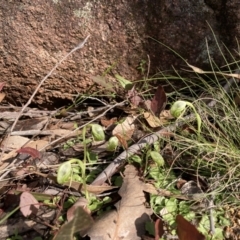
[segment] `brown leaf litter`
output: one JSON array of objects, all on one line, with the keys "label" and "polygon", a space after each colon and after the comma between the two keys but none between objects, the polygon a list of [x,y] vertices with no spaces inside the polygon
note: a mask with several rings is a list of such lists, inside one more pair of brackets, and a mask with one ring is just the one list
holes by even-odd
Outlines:
[{"label": "brown leaf litter", "polygon": [[141,239],[145,232],[145,224],[148,219],[153,210],[146,208],[144,204],[146,200],[143,191],[144,187],[144,183],[141,181],[139,179],[136,168],[132,165],[127,165],[124,174],[124,180],[122,186],[119,191],[119,193],[122,198],[119,202],[115,204],[116,210],[113,210],[102,216],[96,221],[92,227],[86,234],[91,237],[91,240],[103,239],[107,240],[107,239],[111,240],[116,239],[133,240]]}]

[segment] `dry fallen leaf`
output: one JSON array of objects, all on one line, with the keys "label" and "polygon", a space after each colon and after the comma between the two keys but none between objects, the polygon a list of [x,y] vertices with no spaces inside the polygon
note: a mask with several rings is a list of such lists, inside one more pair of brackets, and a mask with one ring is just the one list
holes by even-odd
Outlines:
[{"label": "dry fallen leaf", "polygon": [[153,185],[149,183],[145,183],[144,186],[144,191],[152,194],[160,196],[164,196],[178,199],[189,200],[189,198],[183,195],[179,194],[175,194],[167,190],[163,189],[157,188]]},{"label": "dry fallen leaf", "polygon": [[123,137],[119,134],[115,134],[115,135],[118,139],[120,143],[125,150],[128,148],[128,144],[125,138]]},{"label": "dry fallen leaf", "polygon": [[116,205],[117,211],[112,211],[100,217],[92,227],[86,234],[90,236],[91,240],[95,240],[102,239],[107,240],[114,239],[133,240],[141,239],[145,232],[145,222],[149,219],[149,215],[152,213],[151,209],[147,209],[144,204],[145,198],[143,191],[144,185],[139,179],[137,175],[138,173],[135,167],[131,165],[127,165],[124,174],[124,179],[121,189],[120,187],[119,193],[122,198]]},{"label": "dry fallen leaf", "polygon": [[20,210],[25,217],[26,217],[32,214],[36,214],[40,206],[39,203],[31,193],[27,192],[23,192],[20,197],[20,202],[19,204]]},{"label": "dry fallen leaf", "polygon": [[89,117],[92,117],[96,114],[93,113],[94,107],[90,106],[89,107],[88,105],[87,110]]},{"label": "dry fallen leaf", "polygon": [[49,120],[47,117],[42,117],[44,118],[32,118],[18,121],[14,129],[14,131],[18,131],[35,130],[41,130]]},{"label": "dry fallen leaf", "polygon": [[0,93],[0,104],[5,97],[5,94],[4,93]]},{"label": "dry fallen leaf", "polygon": [[48,145],[48,141],[43,140],[39,139],[40,140],[32,141],[30,142],[25,145],[25,147],[31,147],[37,149],[41,149]]},{"label": "dry fallen leaf", "polygon": [[37,149],[29,147],[25,147],[24,148],[20,148],[18,151],[17,149],[17,153],[21,153],[30,155],[33,159],[39,158],[38,159],[42,158],[41,157],[41,154]]},{"label": "dry fallen leaf", "polygon": [[150,126],[154,128],[157,127],[162,126],[168,124],[170,120],[174,119],[172,115],[170,114],[170,110],[165,110],[160,113],[159,117],[153,115],[152,113],[148,112],[144,112],[144,117],[148,123],[149,125]]},{"label": "dry fallen leaf", "polygon": [[209,71],[205,71],[199,68],[194,66],[187,63],[187,65],[191,68],[192,68],[193,71],[200,74],[217,74],[229,77],[231,77],[240,79],[240,74],[238,73],[229,73],[217,72]]},{"label": "dry fallen leaf", "polygon": [[71,240],[75,239],[74,236],[75,233],[80,232],[85,232],[89,227],[93,225],[93,221],[90,215],[81,207],[77,207],[74,213],[74,215],[72,219],[68,222],[62,225],[61,229],[59,231],[53,239],[56,240]]},{"label": "dry fallen leaf", "polygon": [[165,110],[161,112],[160,115],[160,119],[163,124],[168,123],[169,123],[169,120],[176,119],[171,115],[170,110]]},{"label": "dry fallen leaf", "polygon": [[[10,159],[16,156],[17,155],[16,150],[18,148],[15,148],[15,149],[8,153],[3,154],[1,161],[2,165],[0,165],[0,170],[5,169],[6,169],[6,167],[10,164],[9,159]],[[48,142],[44,140],[35,140],[37,141],[32,141],[27,143],[25,146],[26,147],[31,147],[36,149],[40,149],[48,145]],[[23,142],[19,148],[23,146],[24,145]],[[7,139],[9,139],[8,137]]]},{"label": "dry fallen leaf", "polygon": [[103,118],[102,117],[100,121],[102,126],[107,127],[111,126],[112,124],[116,123],[117,119],[116,117],[109,119]]},{"label": "dry fallen leaf", "polygon": [[132,103],[133,107],[135,107],[139,106],[139,105],[143,100],[139,95],[136,89],[135,88],[134,86],[132,89],[128,91],[127,95],[127,99],[128,97],[131,103]]},{"label": "dry fallen leaf", "polygon": [[91,211],[90,213],[90,210],[87,209],[88,201],[85,199],[87,198],[81,197],[67,210],[67,220],[70,221],[73,219],[74,215],[75,212],[78,207],[84,208],[83,209],[86,213],[90,215]]},{"label": "dry fallen leaf", "polygon": [[103,185],[99,186],[95,185],[87,185],[86,183],[85,187],[82,183],[74,181],[72,181],[64,183],[65,186],[68,186],[78,191],[83,191],[84,193],[86,189],[89,193],[96,194],[100,194],[106,191],[109,191],[117,188],[119,188],[115,186]]},{"label": "dry fallen leaf", "polygon": [[154,228],[155,226],[155,240],[159,240],[163,235],[164,234],[164,230],[163,221],[159,218],[158,218],[155,223]]},{"label": "dry fallen leaf", "polygon": [[55,137],[62,137],[68,135],[69,138],[70,134],[72,136],[74,136],[78,134],[72,131],[73,130],[61,129],[52,129],[54,130],[50,130],[50,133]]},{"label": "dry fallen leaf", "polygon": [[163,109],[165,108],[167,101],[167,99],[166,94],[162,86],[160,84],[157,89],[153,98],[151,102],[151,109],[154,114],[158,117]]},{"label": "dry fallen leaf", "polygon": [[12,149],[16,150],[20,148],[29,141],[29,138],[24,137],[20,136],[10,136],[4,140],[1,147],[3,147],[7,149],[14,150]]},{"label": "dry fallen leaf", "polygon": [[198,231],[196,227],[180,215],[177,215],[176,219],[177,227],[177,233],[179,237],[179,240],[204,240],[206,239],[204,235]]},{"label": "dry fallen leaf", "polygon": [[112,134],[113,135],[115,136],[116,135],[120,136],[126,140],[124,141],[130,140],[135,129],[134,120],[137,118],[134,116],[128,116],[123,122],[119,124],[113,129]]},{"label": "dry fallen leaf", "polygon": [[155,116],[149,112],[144,112],[144,117],[148,123],[150,127],[154,127],[153,128],[157,127],[162,126],[162,123],[159,118]]}]

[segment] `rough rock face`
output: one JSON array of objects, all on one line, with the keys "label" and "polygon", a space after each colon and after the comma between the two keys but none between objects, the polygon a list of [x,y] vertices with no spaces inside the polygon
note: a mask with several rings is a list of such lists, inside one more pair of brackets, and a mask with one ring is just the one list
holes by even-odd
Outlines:
[{"label": "rough rock face", "polygon": [[[63,56],[78,44],[90,33],[91,36],[83,49],[76,52],[62,64],[54,74],[48,79],[33,101],[39,105],[64,104],[64,99],[72,99],[78,94],[89,93],[88,89],[94,84],[90,76],[100,75],[112,66],[112,71],[121,75],[130,80],[141,79],[141,74],[138,68],[140,63],[148,60],[148,54],[151,61],[151,72],[155,73],[159,70],[168,70],[174,67],[184,66],[184,62],[172,52],[156,41],[161,42],[173,49],[192,64],[201,67],[208,65],[208,54],[206,46],[207,39],[211,57],[219,64],[225,64],[216,43],[215,38],[221,46],[223,42],[234,55],[237,44],[236,39],[240,39],[240,9],[238,0],[200,0],[196,1],[182,0],[136,0],[132,1],[124,0],[93,0],[89,1],[73,0],[7,0],[0,4],[0,19],[1,23],[0,38],[1,43],[0,56],[1,61],[0,70],[1,82],[6,81],[7,85],[4,89],[7,94],[8,99],[15,103],[25,103],[40,81]],[[95,91],[95,86],[90,91]]]}]

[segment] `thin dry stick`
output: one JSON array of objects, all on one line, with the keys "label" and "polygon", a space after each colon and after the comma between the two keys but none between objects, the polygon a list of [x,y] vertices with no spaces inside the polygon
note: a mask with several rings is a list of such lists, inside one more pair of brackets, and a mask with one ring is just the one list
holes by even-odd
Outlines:
[{"label": "thin dry stick", "polygon": [[[93,181],[91,185],[101,185],[115,173],[119,167],[120,166],[125,163],[126,159],[127,159],[134,154],[135,154],[145,147],[147,144],[150,145],[159,140],[160,137],[165,135],[167,133],[175,131],[177,128],[182,126],[188,122],[186,121],[191,122],[197,119],[195,113],[186,116],[181,120],[174,123],[154,133],[149,135],[142,139],[137,143],[131,146],[125,151],[123,152],[108,165],[103,172],[99,174],[95,180]],[[229,90],[231,85],[235,82],[235,78],[231,78],[224,86],[224,89],[227,93]],[[211,107],[212,107],[216,104],[216,100],[214,99],[207,105]],[[201,108],[198,113],[201,114]]]}]

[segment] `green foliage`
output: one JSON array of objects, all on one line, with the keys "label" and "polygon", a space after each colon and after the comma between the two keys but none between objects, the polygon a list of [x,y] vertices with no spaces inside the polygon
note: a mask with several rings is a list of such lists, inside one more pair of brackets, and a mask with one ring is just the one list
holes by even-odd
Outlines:
[{"label": "green foliage", "polygon": [[131,81],[127,80],[121,76],[117,74],[115,76],[117,80],[118,80],[120,84],[124,89],[129,90],[133,87],[133,83]]},{"label": "green foliage", "polygon": [[155,236],[155,230],[154,223],[151,221],[147,221],[145,225],[145,228],[148,233],[153,236]]},{"label": "green foliage", "polygon": [[139,69],[142,75],[145,74],[146,70],[146,66],[147,68],[146,64],[147,64],[146,60],[141,60],[138,67],[137,66],[138,71]]},{"label": "green foliage", "polygon": [[90,201],[88,205],[89,210],[91,210],[93,212],[100,210],[104,204],[105,205],[107,203],[111,202],[111,198],[109,197],[104,197],[101,201],[99,198],[92,196],[91,195]]},{"label": "green foliage", "polygon": [[72,162],[68,161],[63,163],[59,166],[57,174],[57,182],[60,184],[62,184],[68,181],[69,181],[70,177],[72,173],[72,168],[71,163]]},{"label": "green foliage", "polygon": [[201,126],[202,122],[200,116],[197,112],[194,106],[190,102],[184,101],[176,101],[172,106],[170,110],[172,116],[176,117],[174,118],[178,118],[182,115],[183,115],[186,110],[187,105],[188,106],[193,109],[194,112],[197,120],[198,126],[198,135],[200,135],[201,131]]},{"label": "green foliage", "polygon": [[153,161],[160,167],[164,166],[164,160],[160,153],[156,151],[150,151],[150,152],[149,154]]},{"label": "green foliage", "polygon": [[129,159],[129,161],[128,159],[129,163],[133,163],[133,162],[137,163],[142,164],[142,158],[140,156],[136,155],[132,155]]},{"label": "green foliage", "polygon": [[101,125],[97,124],[91,124],[92,134],[95,141],[101,141],[105,140],[105,134],[103,129]]},{"label": "green foliage", "polygon": [[119,143],[119,141],[117,137],[115,136],[112,137],[108,140],[107,151],[115,151]]}]

